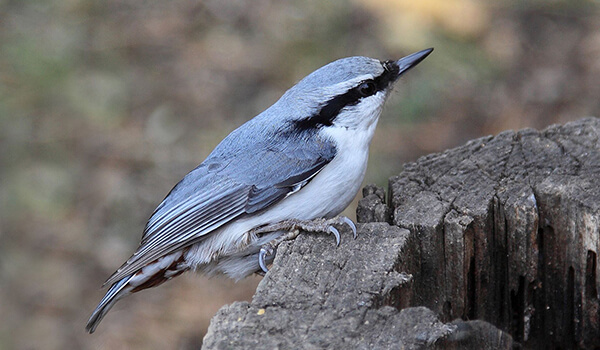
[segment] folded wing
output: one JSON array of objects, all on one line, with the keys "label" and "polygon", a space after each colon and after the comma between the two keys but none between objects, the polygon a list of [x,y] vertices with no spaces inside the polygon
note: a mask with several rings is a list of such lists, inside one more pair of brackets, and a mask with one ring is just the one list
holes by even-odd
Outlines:
[{"label": "folded wing", "polygon": [[219,147],[203,163],[183,178],[170,192],[152,215],[147,224],[140,245],[137,250],[104,284],[111,284],[135,272],[147,264],[163,256],[198,242],[215,230],[237,218],[264,210],[297,191],[308,183],[335,155],[335,147],[329,142],[312,143],[303,138],[287,138],[285,143],[274,146],[270,144],[247,144],[236,152],[219,152]]}]

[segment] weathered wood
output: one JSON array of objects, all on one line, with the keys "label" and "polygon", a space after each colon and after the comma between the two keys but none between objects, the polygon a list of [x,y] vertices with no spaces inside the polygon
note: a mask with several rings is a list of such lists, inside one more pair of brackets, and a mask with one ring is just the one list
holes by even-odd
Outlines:
[{"label": "weathered wood", "polygon": [[507,331],[518,341],[529,347],[559,346],[565,348],[582,347],[591,348],[600,346],[600,305],[597,291],[599,287],[597,257],[599,248],[600,198],[600,119],[589,118],[561,126],[552,126],[541,132],[529,129],[474,140],[461,147],[438,154],[429,155],[407,165],[400,175],[390,180],[391,209],[395,225],[409,229],[420,245],[412,258],[420,265],[401,268],[414,275],[411,294],[399,296],[409,300],[408,305],[424,305],[443,315],[442,320],[457,318],[486,320]]},{"label": "weathered wood", "polygon": [[599,248],[600,198],[600,119],[589,118],[562,126],[553,126],[541,132],[528,129],[474,140],[459,148],[427,156],[407,165],[402,173],[390,180],[388,204],[382,190],[372,186],[366,188],[357,213],[359,222],[378,221],[359,225],[359,238],[352,240],[349,232],[343,233],[342,244],[337,249],[330,236],[305,234],[280,247],[272,268],[260,284],[251,303],[236,303],[222,308],[212,321],[203,344],[204,349],[260,348],[351,349],[397,348],[416,349],[427,347],[465,349],[503,349],[512,347],[512,337],[483,321],[460,321],[478,319],[488,321],[506,331],[528,348],[547,346],[568,348],[600,346],[597,252]]},{"label": "weathered wood", "polygon": [[[406,249],[412,244],[407,241],[410,233],[406,230],[383,223],[368,223],[359,225],[359,237],[353,241],[350,232],[344,232],[342,244],[337,249],[332,237],[325,235],[301,235],[292,243],[285,243],[281,245],[272,268],[259,285],[251,303],[239,302],[223,307],[212,320],[203,344],[203,349],[387,349],[395,348],[418,349],[444,344],[443,348],[459,348],[465,342],[476,342],[481,347],[480,337],[494,339],[495,348],[511,349],[512,338],[493,327],[482,330],[466,323],[446,324],[440,321],[437,315],[427,308],[407,308],[399,311],[403,303],[399,297],[403,288],[410,288],[411,276],[397,271],[401,259],[411,255]],[[463,335],[454,339],[451,334]]]}]

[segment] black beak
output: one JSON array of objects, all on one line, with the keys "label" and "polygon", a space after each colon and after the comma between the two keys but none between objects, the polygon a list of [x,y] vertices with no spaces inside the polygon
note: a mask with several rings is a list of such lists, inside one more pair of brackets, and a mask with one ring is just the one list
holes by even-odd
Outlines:
[{"label": "black beak", "polygon": [[430,48],[412,54],[407,56],[400,59],[395,62],[397,65],[399,70],[398,73],[398,77],[399,77],[406,72],[418,64],[422,61],[435,49]]}]

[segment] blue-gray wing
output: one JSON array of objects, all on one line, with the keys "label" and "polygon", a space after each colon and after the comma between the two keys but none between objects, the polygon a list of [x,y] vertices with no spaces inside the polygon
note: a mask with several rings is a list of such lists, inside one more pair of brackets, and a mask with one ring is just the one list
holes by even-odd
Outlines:
[{"label": "blue-gray wing", "polygon": [[316,145],[303,139],[290,139],[276,147],[270,144],[257,142],[244,144],[234,152],[219,152],[219,147],[199,166],[183,178],[171,191],[155,211],[147,223],[140,245],[137,250],[104,284],[110,284],[138,270],[147,264],[163,256],[200,241],[216,229],[239,217],[257,212],[267,208],[303,187],[335,156],[335,148],[330,142],[321,142]]}]

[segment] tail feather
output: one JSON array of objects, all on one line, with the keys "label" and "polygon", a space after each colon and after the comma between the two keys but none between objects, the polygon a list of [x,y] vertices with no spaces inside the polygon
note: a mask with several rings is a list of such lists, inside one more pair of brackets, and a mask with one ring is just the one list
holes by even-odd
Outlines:
[{"label": "tail feather", "polygon": [[93,333],[103,318],[114,305],[120,299],[131,294],[132,286],[128,285],[129,282],[135,275],[130,275],[114,283],[107,292],[93,312],[86,325],[86,329],[90,334]]},{"label": "tail feather", "polygon": [[145,266],[136,272],[113,283],[92,314],[86,326],[86,330],[90,333],[94,332],[96,328],[103,318],[118,300],[131,294],[149,288],[157,286],[181,274],[189,269],[189,266],[185,264],[184,255],[184,251],[179,251],[163,257]]}]

